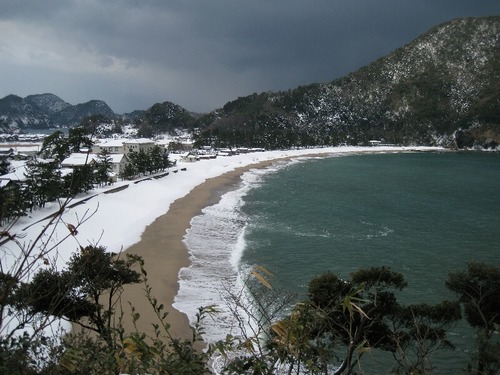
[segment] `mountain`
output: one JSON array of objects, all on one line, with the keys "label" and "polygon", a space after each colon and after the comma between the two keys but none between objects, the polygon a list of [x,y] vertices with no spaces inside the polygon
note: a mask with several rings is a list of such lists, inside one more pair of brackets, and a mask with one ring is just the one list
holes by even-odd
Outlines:
[{"label": "mountain", "polygon": [[159,133],[169,133],[174,134],[177,129],[187,129],[192,128],[195,122],[195,119],[190,112],[180,106],[170,102],[165,102],[161,103],[157,103],[142,113],[142,123],[140,131],[143,135],[148,136]]},{"label": "mountain", "polygon": [[[316,83],[286,91],[257,93],[228,102],[220,109],[204,115],[195,115],[171,102],[158,103],[144,111],[137,111],[119,116],[120,120],[139,124],[141,136],[150,136],[162,132],[175,133],[176,128],[196,129],[197,145],[262,147],[270,149],[315,145],[368,144],[370,140],[379,140],[386,143],[409,145],[436,145],[461,148],[498,148],[500,141],[500,16],[458,19],[435,27],[401,48],[346,76],[327,83]],[[78,125],[83,117],[91,115],[103,115],[110,118],[118,118],[104,101],[95,100],[73,106],[50,93],[22,98],[12,94],[0,100],[0,131],[28,127],[41,128]]]},{"label": "mountain", "polygon": [[10,133],[19,129],[30,128],[42,129],[58,127],[72,127],[80,124],[82,119],[90,116],[101,115],[111,119],[116,119],[121,123],[127,122],[139,125],[143,136],[149,136],[160,133],[175,133],[175,129],[182,129],[191,128],[195,121],[195,115],[176,104],[169,102],[157,103],[146,110],[139,110],[117,116],[103,100],[92,100],[85,103],[74,105],[69,104],[53,94],[41,94],[39,95],[31,95],[24,98],[14,95],[8,95],[0,100],[0,132]]},{"label": "mountain", "polygon": [[58,127],[71,127],[79,124],[82,118],[93,115],[102,115],[112,118],[116,115],[105,102],[98,100],[92,100],[86,103],[74,105],[69,104],[54,94],[48,94],[31,95],[24,98],[14,95],[8,95],[0,100],[0,124],[5,131],[12,131],[16,129],[33,128],[44,129]]},{"label": "mountain", "polygon": [[24,99],[25,103],[34,107],[41,111],[43,111],[50,115],[52,115],[69,107],[72,105],[63,100],[57,96],[53,94],[48,93],[46,94],[32,95],[28,96]]},{"label": "mountain", "polygon": [[213,143],[223,146],[247,146],[275,148],[314,145],[365,144],[372,139],[390,143],[409,145],[427,144],[461,148],[466,147],[496,148],[500,143],[500,16],[458,19],[435,27],[405,46],[346,76],[328,83],[313,84],[282,92],[254,94],[227,103],[223,108],[201,117],[196,124],[199,131],[197,144]]},{"label": "mountain", "polygon": [[60,111],[56,113],[51,117],[53,121],[57,124],[67,124],[67,126],[72,126],[80,124],[82,118],[91,116],[96,115],[102,115],[112,119],[115,115],[111,109],[104,101],[98,100],[92,100],[85,103],[79,104],[65,108]]}]

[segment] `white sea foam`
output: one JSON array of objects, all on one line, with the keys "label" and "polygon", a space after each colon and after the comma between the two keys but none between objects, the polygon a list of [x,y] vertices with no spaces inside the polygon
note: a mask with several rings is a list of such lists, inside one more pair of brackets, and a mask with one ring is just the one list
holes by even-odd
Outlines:
[{"label": "white sea foam", "polygon": [[205,208],[202,213],[191,220],[191,225],[184,239],[190,255],[190,266],[182,269],[179,274],[179,290],[174,302],[174,307],[188,316],[190,322],[195,322],[196,314],[200,306],[216,305],[219,312],[205,328],[206,332],[204,338],[207,342],[213,342],[224,338],[229,333],[238,335],[241,331],[230,308],[229,293],[238,294],[245,300],[244,286],[242,276],[248,274],[248,267],[240,264],[241,258],[245,249],[245,230],[247,223],[245,216],[241,209],[244,197],[250,189],[259,185],[264,177],[290,163],[280,162],[264,169],[253,169],[245,173],[239,186],[233,191],[227,193],[222,196],[219,203]]}]

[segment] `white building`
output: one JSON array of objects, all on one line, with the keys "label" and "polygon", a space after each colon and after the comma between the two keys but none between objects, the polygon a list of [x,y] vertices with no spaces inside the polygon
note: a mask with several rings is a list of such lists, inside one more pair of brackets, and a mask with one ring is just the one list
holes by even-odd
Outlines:
[{"label": "white building", "polygon": [[154,141],[150,139],[141,138],[139,139],[132,139],[123,141],[124,153],[126,155],[127,155],[131,152],[139,152],[141,151],[146,152],[151,149],[155,146],[155,142]]}]

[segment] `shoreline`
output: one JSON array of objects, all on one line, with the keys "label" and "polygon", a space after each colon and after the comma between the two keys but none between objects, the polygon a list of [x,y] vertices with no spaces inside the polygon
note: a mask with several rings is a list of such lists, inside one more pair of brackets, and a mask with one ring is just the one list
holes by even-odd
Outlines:
[{"label": "shoreline", "polygon": [[[152,289],[152,294],[158,301],[164,305],[164,312],[168,312],[167,322],[171,325],[171,333],[173,337],[189,339],[193,336],[187,315],[173,307],[174,301],[179,289],[179,273],[181,269],[190,265],[189,252],[183,240],[191,224],[192,218],[201,214],[203,209],[218,202],[223,194],[237,185],[241,180],[241,176],[248,170],[258,168],[264,168],[280,160],[291,159],[287,157],[263,161],[234,169],[219,176],[213,177],[198,185],[185,196],[174,201],[167,212],[158,218],[144,230],[139,242],[127,248],[124,252],[142,256],[149,285]],[[146,299],[143,283],[126,287],[121,298],[126,304],[130,303],[141,316],[136,325],[138,332],[153,333],[151,323],[159,323],[152,307]],[[125,311],[124,326],[126,333],[136,329],[126,317],[131,315]],[[314,156],[326,157],[331,154],[319,154]]]},{"label": "shoreline", "polygon": [[[169,332],[173,338],[192,339],[192,332],[187,315],[173,307],[174,301],[179,289],[179,274],[181,269],[190,265],[190,254],[183,240],[191,224],[191,219],[200,214],[204,208],[217,203],[223,194],[231,190],[241,180],[241,176],[248,170],[264,168],[277,162],[301,158],[320,158],[361,154],[368,153],[393,153],[421,151],[434,151],[421,149],[392,148],[388,149],[352,149],[348,150],[336,149],[315,150],[311,153],[283,154],[261,159],[257,158],[251,159],[249,163],[239,161],[240,165],[220,174],[213,175],[193,186],[187,194],[183,195],[179,194],[177,199],[172,201],[166,210],[145,226],[141,233],[138,241],[127,247],[123,248],[123,253],[130,253],[142,256],[152,297],[157,299],[158,305],[163,304],[164,308],[161,314],[168,313],[166,321],[171,327]],[[126,333],[139,332],[152,336],[154,332],[152,324],[160,323],[153,308],[147,300],[144,283],[133,285],[127,285],[121,297],[121,310],[117,309],[117,316],[122,312],[122,323]],[[136,313],[140,313],[140,318],[134,325],[131,318],[132,311],[130,305],[134,307]]]}]

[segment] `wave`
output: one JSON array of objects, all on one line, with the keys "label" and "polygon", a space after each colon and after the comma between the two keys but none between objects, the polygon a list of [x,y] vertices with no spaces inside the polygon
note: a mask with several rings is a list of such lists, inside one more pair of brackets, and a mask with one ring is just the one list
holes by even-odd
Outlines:
[{"label": "wave", "polygon": [[190,266],[181,269],[179,273],[179,290],[174,300],[174,307],[187,315],[191,323],[195,322],[198,307],[215,305],[218,312],[205,328],[204,341],[211,342],[224,339],[227,334],[238,334],[240,329],[231,309],[229,298],[230,294],[237,294],[244,298],[244,290],[242,278],[248,271],[248,267],[239,263],[246,247],[245,236],[245,230],[247,226],[247,219],[241,209],[244,203],[243,199],[250,189],[258,187],[269,174],[277,171],[296,161],[281,161],[263,169],[253,169],[243,174],[239,186],[234,190],[223,195],[218,203],[203,209],[201,214],[193,218],[184,239],[190,258]]}]

